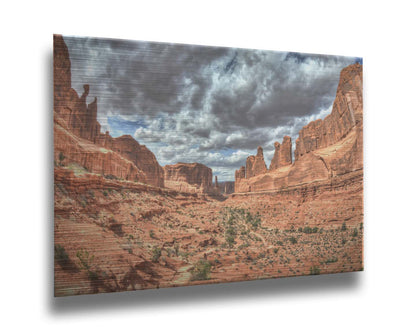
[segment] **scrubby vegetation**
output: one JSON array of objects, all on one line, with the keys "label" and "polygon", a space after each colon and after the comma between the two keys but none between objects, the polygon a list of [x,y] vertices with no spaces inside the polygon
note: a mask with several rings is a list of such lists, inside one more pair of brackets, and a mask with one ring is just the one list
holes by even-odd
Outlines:
[{"label": "scrubby vegetation", "polygon": [[211,264],[209,261],[205,260],[199,260],[193,267],[191,270],[192,276],[192,280],[206,280],[210,279]]}]

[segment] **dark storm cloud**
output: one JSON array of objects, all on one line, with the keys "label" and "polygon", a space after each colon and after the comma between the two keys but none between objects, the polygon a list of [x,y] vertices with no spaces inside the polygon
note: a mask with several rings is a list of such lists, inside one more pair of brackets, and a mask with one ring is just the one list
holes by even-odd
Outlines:
[{"label": "dark storm cloud", "polygon": [[[327,115],[330,111],[335,95],[341,69],[363,59],[334,56],[211,47],[105,39],[64,37],[69,49],[72,66],[72,86],[81,94],[83,84],[90,84],[90,98],[98,96],[98,119],[105,129],[109,129],[113,135],[119,135],[127,130],[141,143],[148,145],[156,155],[161,165],[185,161],[192,162],[197,161],[212,167],[217,174],[231,179],[235,167],[243,163],[247,156],[254,153],[258,145],[264,146],[266,159],[273,153],[273,142],[282,139],[284,135],[291,135],[294,142],[300,129],[310,121]],[[220,152],[227,148],[234,152],[229,157]]]},{"label": "dark storm cloud", "polygon": [[189,101],[182,98],[191,84],[194,91],[191,96],[191,103],[193,108],[200,108],[203,96],[211,84],[211,76],[202,76],[199,70],[202,66],[207,66],[217,59],[230,52],[227,48],[201,47],[174,44],[126,41],[109,39],[81,38],[65,37],[71,55],[73,86],[81,93],[83,84],[87,83],[91,85],[90,95],[98,95],[101,107],[109,112],[116,112],[123,115],[142,114],[155,115],[161,112],[174,113],[179,111]]}]

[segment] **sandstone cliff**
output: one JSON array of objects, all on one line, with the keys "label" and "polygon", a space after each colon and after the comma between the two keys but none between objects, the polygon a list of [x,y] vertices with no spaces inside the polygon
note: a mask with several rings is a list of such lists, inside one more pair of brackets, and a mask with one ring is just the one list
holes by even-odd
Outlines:
[{"label": "sandstone cliff", "polygon": [[269,168],[270,170],[274,170],[284,166],[291,165],[292,163],[292,141],[290,137],[289,136],[285,136],[281,145],[277,140],[274,145],[275,147],[275,152]]},{"label": "sandstone cliff", "polygon": [[87,99],[89,92],[89,85],[84,85],[84,93],[79,97],[76,91],[71,88],[71,64],[67,47],[62,36],[54,34],[54,127],[55,161],[59,161],[59,166],[66,166],[75,163],[89,171],[95,173],[130,180],[140,181],[155,186],[164,187],[164,172],[153,153],[143,145],[139,144],[134,138],[128,135],[113,139],[108,133],[101,133],[101,127],[97,120],[97,99],[88,104]]},{"label": "sandstone cliff", "polygon": [[267,171],[267,167],[264,160],[263,151],[262,147],[258,147],[257,149],[257,153],[254,157],[254,155],[248,157],[246,163],[246,174],[247,178],[253,177],[260,174],[264,173]]},{"label": "sandstone cliff", "polygon": [[200,163],[176,163],[178,164],[164,166],[164,172],[165,186],[179,191],[195,193],[208,193],[213,192],[215,188],[212,183],[212,169]]},{"label": "sandstone cliff", "polygon": [[269,169],[259,168],[254,167],[255,162],[259,160],[259,149],[257,156],[249,156],[245,166],[235,172],[235,192],[249,192],[271,190],[276,190],[307,183],[324,180],[362,169],[363,165],[363,131],[362,122],[363,118],[362,75],[362,64],[353,64],[341,70],[338,87],[331,114],[323,120],[319,119],[310,123],[302,128],[296,141],[295,161],[292,165],[291,148],[291,137],[285,137],[282,144],[275,142],[275,153]]},{"label": "sandstone cliff", "polygon": [[296,142],[295,159],[311,151],[327,147],[337,142],[343,138],[357,125],[362,124],[363,108],[362,85],[363,78],[362,73],[362,65],[358,64],[354,64],[347,67],[341,71],[339,83],[331,114],[327,116],[324,120],[319,119],[310,123],[299,132],[299,136]]}]

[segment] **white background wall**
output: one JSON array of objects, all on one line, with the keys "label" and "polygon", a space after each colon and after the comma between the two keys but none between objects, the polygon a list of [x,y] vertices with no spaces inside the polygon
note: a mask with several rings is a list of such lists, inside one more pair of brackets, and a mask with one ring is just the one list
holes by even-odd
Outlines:
[{"label": "white background wall", "polygon": [[[71,332],[181,331],[204,332],[333,331],[402,332],[415,330],[415,291],[416,187],[414,174],[416,113],[415,102],[415,12],[410,1],[269,1],[167,1],[131,2],[121,1],[3,1],[1,12],[1,67],[0,71],[1,105],[1,220],[1,316],[0,325],[8,331]],[[364,56],[365,105],[365,271],[360,273],[251,282],[106,295],[88,296],[54,300],[52,296],[53,273],[52,268],[53,201],[52,152],[52,33],[173,42],[360,56]]]}]

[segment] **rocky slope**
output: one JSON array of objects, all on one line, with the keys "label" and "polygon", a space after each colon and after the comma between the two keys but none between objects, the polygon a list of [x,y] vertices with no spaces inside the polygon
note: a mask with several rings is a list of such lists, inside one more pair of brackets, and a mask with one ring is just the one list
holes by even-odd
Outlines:
[{"label": "rocky slope", "polygon": [[164,172],[165,186],[177,190],[187,192],[192,192],[208,193],[213,192],[215,188],[212,183],[212,169],[200,163],[176,163],[178,164],[164,166]]},{"label": "rocky slope", "polygon": [[323,120],[319,119],[310,123],[302,128],[296,141],[295,160],[292,165],[291,148],[291,137],[285,137],[282,144],[275,142],[275,153],[268,171],[264,164],[263,151],[259,146],[257,156],[248,156],[245,166],[235,172],[235,191],[240,193],[270,190],[279,190],[289,186],[294,186],[317,181],[321,181],[358,170],[363,169],[363,131],[362,122],[363,118],[362,73],[362,64],[353,64],[341,70],[336,96],[331,113]]},{"label": "rocky slope", "polygon": [[86,102],[89,91],[89,85],[84,85],[84,93],[79,97],[77,93],[71,86],[71,64],[67,47],[61,35],[54,35],[54,155],[56,164],[63,167],[67,167],[75,164],[91,172],[107,176],[142,182],[155,186],[164,187],[164,172],[153,153],[143,145],[139,144],[133,137],[126,135],[114,139],[107,133],[101,133],[101,127],[97,120],[97,98],[91,104]]}]

